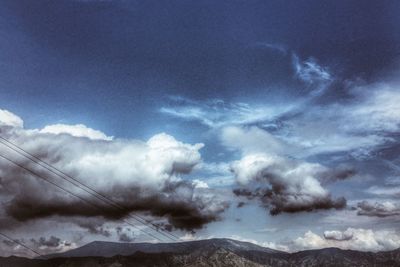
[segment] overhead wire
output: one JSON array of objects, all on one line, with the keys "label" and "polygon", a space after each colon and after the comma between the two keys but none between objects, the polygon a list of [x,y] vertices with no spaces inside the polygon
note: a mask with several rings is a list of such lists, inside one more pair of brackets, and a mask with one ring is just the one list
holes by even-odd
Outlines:
[{"label": "overhead wire", "polygon": [[[76,194],[69,190],[64,188],[56,183],[37,173],[29,169],[15,161],[1,154],[0,153],[0,158],[1,158],[11,163],[37,177],[49,183],[63,191],[79,199],[85,203],[101,211],[103,211],[102,207],[100,207],[84,198]],[[143,233],[148,235],[153,238],[161,242],[163,242],[163,240],[152,234],[147,232],[128,221],[124,219],[122,221],[133,227]]]},{"label": "overhead wire", "polygon": [[[5,138],[0,135],[0,143],[7,147],[13,151],[24,157],[61,178],[65,180],[101,201],[106,202],[107,204],[123,211],[127,211],[128,208],[118,203],[96,190],[68,174],[62,171],[56,167],[48,163],[12,142]],[[159,233],[170,240],[176,242],[178,242],[180,238],[172,233],[171,233],[148,220],[138,215],[128,214],[127,216],[142,224],[143,224]]]},{"label": "overhead wire", "polygon": [[39,256],[43,256],[43,255],[35,250],[24,244],[18,240],[12,238],[8,235],[1,232],[0,231],[0,236],[1,236],[21,246],[30,251]]}]

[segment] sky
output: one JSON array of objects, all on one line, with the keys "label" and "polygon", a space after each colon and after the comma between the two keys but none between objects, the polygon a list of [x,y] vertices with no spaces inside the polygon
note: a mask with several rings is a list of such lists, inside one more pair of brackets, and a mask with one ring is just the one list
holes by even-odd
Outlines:
[{"label": "sky", "polygon": [[[0,226],[0,232],[44,254],[64,251],[97,240],[124,242],[166,242],[172,239],[182,241],[217,237],[232,238],[286,251],[331,247],[369,251],[391,250],[400,247],[400,81],[399,77],[400,33],[400,3],[396,1],[325,1],[315,0],[287,1],[205,1],[120,1],[102,0],[38,1],[7,0],[0,2],[0,137]],[[122,209],[111,206],[45,168],[5,145],[4,139],[47,163],[118,204]],[[2,238],[0,245],[1,255],[35,256],[18,244]],[[133,218],[145,219],[145,226]]]}]

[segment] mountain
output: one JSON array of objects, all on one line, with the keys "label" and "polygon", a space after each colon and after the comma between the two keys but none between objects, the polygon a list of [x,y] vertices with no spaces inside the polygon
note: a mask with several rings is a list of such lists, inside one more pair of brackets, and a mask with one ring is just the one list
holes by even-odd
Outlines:
[{"label": "mountain", "polygon": [[0,267],[75,267],[79,266],[86,267],[121,267],[128,266],[143,267],[158,266],[162,267],[173,266],[198,267],[266,267],[277,266],[282,267],[303,266],[352,267],[356,266],[369,267],[381,267],[400,266],[400,249],[386,252],[364,252],[334,248],[329,248],[288,253],[258,246],[250,243],[227,239],[210,239],[205,240],[176,243],[153,244],[149,243],[124,243],[102,242],[93,242],[81,247],[64,253],[49,255],[44,258],[30,259],[14,257],[0,258]]},{"label": "mountain", "polygon": [[45,256],[46,259],[58,257],[76,257],[93,256],[110,257],[118,255],[131,255],[136,252],[153,253],[169,252],[170,253],[190,253],[200,249],[213,251],[219,248],[223,248],[229,251],[235,252],[246,251],[258,251],[268,253],[281,253],[283,252],[259,246],[248,242],[244,242],[230,239],[207,239],[203,240],[175,243],[121,243],[96,241],[75,249],[63,253],[48,255]]}]

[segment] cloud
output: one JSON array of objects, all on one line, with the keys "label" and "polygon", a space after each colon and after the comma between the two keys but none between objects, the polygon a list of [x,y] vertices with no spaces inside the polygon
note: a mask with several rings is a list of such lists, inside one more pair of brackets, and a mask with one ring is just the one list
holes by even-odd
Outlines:
[{"label": "cloud", "polygon": [[283,55],[286,55],[288,52],[288,50],[286,46],[279,44],[263,42],[257,42],[256,44],[255,42],[255,47],[265,48],[270,49],[274,51],[278,52]]},{"label": "cloud", "polygon": [[169,106],[161,107],[160,112],[167,115],[189,121],[195,121],[212,128],[217,128],[228,125],[237,124],[250,124],[274,119],[278,116],[292,109],[291,105],[267,105],[252,106],[246,103],[232,103],[226,102],[220,99],[213,99],[206,101],[196,101],[181,97],[170,97],[170,101]]},{"label": "cloud", "polygon": [[282,141],[295,146],[303,148],[302,156],[306,156],[330,153],[350,152],[351,155],[357,158],[370,158],[375,150],[384,144],[392,144],[398,141],[392,136],[400,129],[400,110],[397,104],[400,99],[400,94],[396,88],[398,87],[397,83],[389,83],[387,84],[377,83],[374,84],[350,87],[346,91],[351,95],[348,99],[325,104],[322,106],[316,105],[304,107],[302,111],[297,114],[287,118],[282,123],[282,127],[275,134],[279,136]]},{"label": "cloud", "polygon": [[[23,222],[57,215],[71,218],[80,217],[102,217],[108,219],[117,220],[126,216],[132,212],[148,213],[154,216],[166,218],[175,228],[190,229],[200,228],[205,224],[218,219],[221,213],[228,205],[208,189],[183,179],[183,175],[190,173],[201,161],[200,151],[204,144],[186,144],[178,141],[173,137],[164,133],[156,135],[146,141],[117,139],[110,141],[100,140],[94,136],[88,137],[94,133],[88,130],[85,137],[71,134],[45,133],[41,130],[28,130],[16,127],[0,126],[0,130],[2,135],[38,157],[80,180],[126,208],[118,210],[98,201],[70,184],[59,180],[30,162],[18,157],[5,147],[1,148],[1,155],[7,155],[26,167],[47,177],[78,195],[96,204],[100,209],[94,208],[46,183],[4,160],[0,160],[0,170],[2,197],[3,219]],[[68,131],[76,127],[63,127]],[[85,126],[78,129],[90,129]]]},{"label": "cloud", "polygon": [[400,204],[396,202],[391,201],[379,202],[371,203],[367,201],[362,201],[357,204],[358,211],[357,212],[358,215],[368,216],[379,217],[384,217],[391,216],[400,215]]},{"label": "cloud", "polygon": [[222,129],[221,139],[223,144],[229,149],[238,151],[243,155],[240,160],[232,162],[231,169],[236,179],[238,186],[234,191],[235,195],[259,201],[262,205],[269,209],[271,214],[275,215],[283,212],[291,212],[310,211],[322,209],[340,209],[346,207],[346,202],[344,198],[333,199],[328,191],[323,185],[352,177],[356,172],[351,166],[341,165],[334,168],[329,168],[317,163],[313,163],[302,160],[297,160],[290,156],[297,152],[298,148],[290,145],[264,130],[257,127],[244,127],[230,126]]},{"label": "cloud", "polygon": [[215,188],[218,187],[228,187],[234,184],[235,183],[234,178],[230,170],[230,164],[227,162],[201,162],[203,163],[199,164],[198,169],[201,173],[201,175],[206,182],[208,186]]},{"label": "cloud", "polygon": [[[395,89],[399,86],[397,82],[365,84],[360,85],[342,82],[347,94],[346,99],[341,99],[321,105],[314,101],[319,98],[312,92],[295,100],[281,101],[277,104],[266,103],[259,105],[252,105],[244,103],[231,103],[220,100],[196,101],[180,97],[172,98],[170,106],[161,108],[161,112],[175,117],[191,121],[197,121],[212,128],[219,128],[223,143],[229,143],[228,148],[239,149],[238,146],[244,146],[248,149],[256,150],[267,149],[272,152],[283,153],[298,158],[304,158],[321,154],[348,153],[345,155],[360,159],[369,158],[374,155],[373,151],[385,144],[392,144],[397,142],[393,136],[400,128],[400,110],[397,104],[400,99],[400,93]],[[311,62],[306,66],[312,66]],[[327,78],[325,74],[320,75]]]},{"label": "cloud", "polygon": [[112,136],[108,136],[106,135],[102,132],[88,127],[82,124],[71,125],[61,124],[56,124],[52,125],[49,125],[40,130],[41,133],[60,134],[69,134],[76,137],[86,137],[93,140],[105,140],[110,141],[114,138]]},{"label": "cloud", "polygon": [[206,182],[196,179],[195,178],[192,183],[195,188],[200,188],[205,189],[209,188],[208,184]]},{"label": "cloud", "polygon": [[323,179],[326,175],[330,173],[329,169],[319,164],[315,163],[302,162],[288,159],[277,156],[265,154],[251,154],[244,156],[240,161],[235,161],[232,165],[232,170],[240,187],[233,191],[238,196],[244,196],[250,199],[256,199],[270,209],[270,214],[275,215],[284,212],[290,212],[311,211],[321,209],[340,209],[346,207],[346,201],[344,198],[332,199],[330,194],[321,184],[319,179]]},{"label": "cloud", "polygon": [[399,186],[400,184],[400,177],[398,176],[390,176],[385,179],[385,185],[392,186]]},{"label": "cloud", "polygon": [[316,59],[312,58],[302,61],[300,59],[297,55],[293,53],[292,56],[292,65],[295,73],[295,77],[306,85],[309,92],[309,96],[312,100],[312,98],[322,96],[327,90],[334,80],[334,79],[328,69],[318,64]]},{"label": "cloud", "polygon": [[400,186],[390,186],[384,185],[382,186],[378,185],[374,185],[365,190],[367,193],[379,196],[400,197]]},{"label": "cloud", "polygon": [[306,232],[303,237],[299,237],[288,243],[288,245],[292,251],[295,251],[307,249],[316,249],[332,247],[337,247],[343,249],[348,249],[366,251],[377,251],[397,249],[400,245],[400,236],[395,230],[381,230],[375,231],[371,229],[349,228],[344,231],[324,231],[323,237],[310,231]]},{"label": "cloud", "polygon": [[32,239],[31,240],[32,242],[38,246],[55,247],[59,246],[60,244],[61,239],[54,236],[51,236],[47,241],[44,237],[40,237],[38,240]]},{"label": "cloud", "polygon": [[398,131],[400,127],[400,108],[398,104],[400,100],[400,93],[397,89],[398,84],[386,84],[378,83],[365,88],[358,88],[354,89],[354,93],[362,102],[346,109],[345,111],[351,111],[349,118],[353,125],[347,124],[348,130],[365,131],[365,130],[379,132],[379,131],[392,132]]},{"label": "cloud", "polygon": [[124,242],[131,242],[135,240],[133,233],[130,228],[127,228],[117,227],[116,230],[118,237],[119,241]]},{"label": "cloud", "polygon": [[66,241],[54,236],[50,236],[49,238],[41,237],[37,239],[31,238],[30,242],[35,250],[41,253],[41,254],[58,253],[64,252],[68,250],[76,248],[77,246],[75,243]]},{"label": "cloud", "polygon": [[4,110],[0,109],[0,126],[9,126],[21,128],[23,127],[23,121],[21,118],[14,114],[6,110]]},{"label": "cloud", "polygon": [[319,175],[319,180],[322,184],[326,184],[333,183],[337,181],[341,181],[346,180],[353,177],[357,174],[357,170],[355,168],[348,164],[339,164],[338,166],[329,169],[327,168],[325,172],[321,172]]},{"label": "cloud", "polygon": [[11,256],[11,255],[23,257],[35,257],[38,255],[34,253],[30,251],[29,251],[22,246],[17,243],[18,242],[26,243],[25,242],[24,240],[14,239],[16,242],[6,239],[0,243],[0,256],[3,257]]},{"label": "cloud", "polygon": [[96,217],[86,218],[76,217],[78,218],[72,218],[71,221],[82,228],[87,229],[88,233],[89,233],[93,235],[100,235],[105,237],[109,237],[112,235],[110,230],[104,227],[103,224],[105,223],[105,219]]},{"label": "cloud", "polygon": [[[277,120],[291,112],[297,113],[300,110],[308,103],[316,97],[320,96],[328,86],[333,79],[330,73],[324,68],[316,63],[315,59],[311,59],[301,62],[297,56],[293,54],[292,66],[293,65],[296,77],[308,85],[308,92],[300,98],[297,94],[295,99],[282,99],[273,101],[264,98],[262,104],[252,104],[241,102],[228,102],[221,99],[211,99],[204,101],[198,101],[180,96],[171,96],[168,103],[159,109],[161,113],[177,118],[189,121],[195,121],[211,128],[217,128],[232,125],[248,125],[259,124],[268,127],[277,127],[275,124]],[[259,43],[257,46],[275,50],[286,55],[287,49],[282,46],[263,43]],[[257,100],[256,103],[261,103]]]},{"label": "cloud", "polygon": [[[303,81],[308,87],[308,92],[294,98],[281,99],[273,103],[267,99],[261,104],[236,103],[215,99],[211,99],[207,101],[196,101],[181,97],[172,97],[170,103],[161,108],[161,112],[168,115],[186,120],[199,122],[208,127],[222,129],[222,134],[228,136],[231,131],[230,126],[256,126],[261,130],[247,129],[255,138],[266,139],[257,144],[261,147],[270,145],[269,150],[284,149],[286,154],[298,158],[304,158],[324,154],[337,155],[342,153],[343,157],[350,157],[356,159],[362,159],[374,157],[374,152],[385,145],[398,143],[396,135],[400,128],[400,109],[397,104],[400,100],[400,94],[398,90],[398,81],[376,82],[368,84],[357,81],[344,81],[331,74],[328,69],[322,66],[314,59],[301,60],[298,56],[293,55],[292,62],[297,78]],[[242,142],[257,143],[252,139],[245,139],[237,135],[238,146]],[[336,87],[341,94],[325,90],[330,88],[334,81]],[[262,136],[261,131],[265,129],[269,130]]]},{"label": "cloud", "polygon": [[67,241],[53,235],[47,238],[45,237],[33,238],[26,240],[25,238],[15,239],[14,238],[15,242],[8,240],[3,240],[0,244],[0,256],[4,257],[12,255],[16,256],[27,257],[35,257],[39,256],[19,244],[22,244],[28,247],[41,254],[46,254],[59,253],[64,252],[68,250],[77,248],[77,244],[74,242]]},{"label": "cloud", "polygon": [[186,241],[184,242],[190,241],[194,241],[200,239],[193,234],[195,233],[192,233],[188,232],[190,233],[185,233],[185,235],[181,236],[180,239],[182,241]]},{"label": "cloud", "polygon": [[353,232],[348,230],[343,232],[341,231],[333,230],[331,231],[325,231],[324,234],[324,238],[327,240],[333,240],[340,241],[351,240],[353,237]]},{"label": "cloud", "polygon": [[324,68],[318,64],[316,60],[312,58],[309,59],[304,61],[300,61],[299,57],[297,55],[293,54],[292,59],[292,63],[295,70],[296,76],[301,80],[308,84],[323,83],[329,82],[333,79],[332,78],[331,74]]},{"label": "cloud", "polygon": [[230,149],[243,151],[241,152],[245,153],[260,152],[265,152],[278,154],[282,154],[288,150],[288,146],[283,142],[271,134],[266,131],[254,126],[246,128],[234,126],[230,126],[222,129],[221,138],[223,145]]}]

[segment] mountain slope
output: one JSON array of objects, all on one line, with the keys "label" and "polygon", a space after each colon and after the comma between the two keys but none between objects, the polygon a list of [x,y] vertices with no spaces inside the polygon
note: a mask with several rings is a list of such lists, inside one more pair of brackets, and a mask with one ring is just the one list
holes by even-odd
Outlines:
[{"label": "mountain slope", "polygon": [[203,240],[175,243],[126,243],[106,242],[96,241],[75,249],[63,253],[48,255],[45,256],[46,259],[58,257],[78,257],[93,256],[110,257],[118,255],[131,255],[136,252],[153,253],[167,252],[174,253],[190,253],[200,249],[207,249],[213,251],[223,247],[225,250],[234,252],[245,251],[257,251],[269,253],[280,253],[280,251],[275,250],[255,245],[256,244],[229,239],[206,239],[208,240]]},{"label": "mountain slope", "polygon": [[[39,266],[48,267],[75,267],[79,266],[88,267],[120,267],[129,266],[142,267],[159,266],[163,267],[172,266],[199,267],[264,267],[278,266],[282,267],[307,266],[348,267],[352,266],[375,267],[381,267],[400,266],[400,249],[386,252],[364,252],[334,248],[330,248],[315,250],[302,251],[294,253],[287,253],[265,248],[249,243],[226,239],[211,239],[209,240],[194,241],[182,243],[160,244],[139,243],[135,244],[103,242],[94,242],[80,248],[61,254],[49,255],[49,259],[29,259],[14,257],[0,258],[0,267],[35,267]],[[118,252],[131,253],[126,255],[116,255],[107,257],[91,256],[89,255],[104,253],[111,255]],[[145,250],[151,250],[154,252],[141,252]],[[170,251],[161,251],[165,249]]]}]

